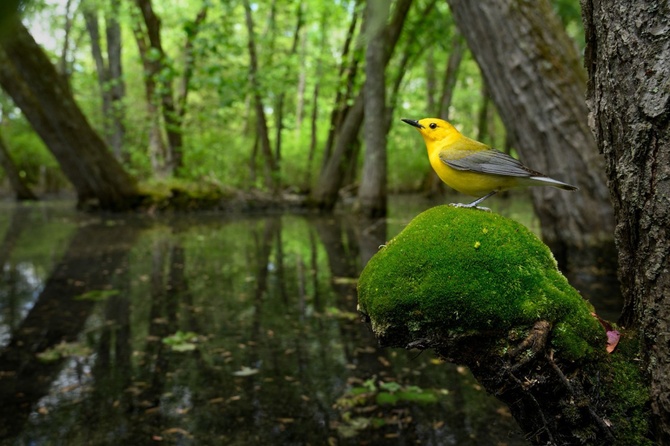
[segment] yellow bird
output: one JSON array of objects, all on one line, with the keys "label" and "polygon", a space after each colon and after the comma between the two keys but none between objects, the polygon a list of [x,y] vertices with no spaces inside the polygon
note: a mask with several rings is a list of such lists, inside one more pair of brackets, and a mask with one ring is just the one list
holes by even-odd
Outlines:
[{"label": "yellow bird", "polygon": [[441,119],[433,118],[414,120],[402,118],[402,121],[417,128],[424,139],[431,165],[442,181],[452,188],[462,193],[480,198],[469,204],[456,204],[460,207],[475,207],[484,200],[498,192],[514,188],[520,188],[532,186],[550,186],[571,191],[578,190],[575,186],[553,179],[530,169],[512,157],[487,145],[464,136],[449,123]]}]

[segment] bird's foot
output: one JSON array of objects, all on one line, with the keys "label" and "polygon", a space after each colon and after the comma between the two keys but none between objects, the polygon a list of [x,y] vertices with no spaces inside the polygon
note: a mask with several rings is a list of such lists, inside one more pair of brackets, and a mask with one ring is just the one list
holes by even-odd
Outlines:
[{"label": "bird's foot", "polygon": [[480,210],[488,212],[491,212],[490,208],[478,206],[474,203],[465,204],[463,203],[451,203],[450,206],[460,208],[468,208]]}]

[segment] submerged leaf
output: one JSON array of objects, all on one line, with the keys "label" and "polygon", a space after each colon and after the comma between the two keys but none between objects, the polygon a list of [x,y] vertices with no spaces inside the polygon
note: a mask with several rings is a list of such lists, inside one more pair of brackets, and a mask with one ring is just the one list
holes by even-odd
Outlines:
[{"label": "submerged leaf", "polygon": [[248,366],[242,366],[241,369],[232,373],[234,376],[243,377],[251,376],[256,374],[259,373],[259,369],[247,367]]},{"label": "submerged leaf", "polygon": [[193,332],[184,332],[180,330],[175,333],[162,339],[163,343],[171,347],[172,351],[179,352],[183,352],[192,351],[197,348],[196,343],[198,340],[198,335]]},{"label": "submerged leaf", "polygon": [[106,300],[111,297],[120,294],[119,290],[112,289],[110,290],[92,290],[78,296],[74,297],[74,300],[85,300],[98,302],[96,301],[102,301]]}]

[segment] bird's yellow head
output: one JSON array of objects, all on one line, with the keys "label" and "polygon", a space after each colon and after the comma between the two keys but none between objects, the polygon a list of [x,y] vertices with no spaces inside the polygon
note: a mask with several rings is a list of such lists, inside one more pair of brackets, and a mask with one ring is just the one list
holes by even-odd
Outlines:
[{"label": "bird's yellow head", "polygon": [[402,118],[402,121],[417,128],[424,138],[426,143],[442,141],[454,137],[461,135],[450,123],[444,120],[436,118],[426,118],[419,120],[414,120]]}]

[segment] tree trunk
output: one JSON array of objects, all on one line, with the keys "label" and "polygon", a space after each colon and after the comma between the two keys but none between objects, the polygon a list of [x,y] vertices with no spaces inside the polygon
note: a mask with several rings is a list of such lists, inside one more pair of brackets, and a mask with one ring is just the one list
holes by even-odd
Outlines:
[{"label": "tree trunk", "polygon": [[105,19],[107,46],[107,62],[110,99],[109,131],[108,138],[109,143],[117,158],[121,159],[123,154],[123,147],[125,140],[126,129],[124,124],[125,114],[124,100],[125,96],[125,84],[123,79],[122,60],[122,49],[121,30],[119,22],[117,18],[120,13],[120,0],[111,0],[111,13],[106,15]]},{"label": "tree trunk", "polygon": [[[462,35],[454,28],[454,34],[451,40],[449,56],[446,63],[442,80],[440,97],[438,102],[435,101],[434,96],[435,92],[439,91],[436,80],[432,81],[433,85],[427,87],[436,90],[430,94],[432,104],[429,109],[429,115],[449,120],[449,109],[451,105],[460,67],[465,51],[465,43]],[[427,179],[422,183],[426,185],[428,196],[434,196],[445,190],[445,185],[437,175],[433,169],[427,168]]]},{"label": "tree trunk", "polygon": [[620,322],[626,326],[638,327],[642,334],[643,344],[641,348],[651,379],[651,403],[659,444],[670,444],[670,349],[670,244],[670,124],[668,80],[670,76],[670,7],[664,2],[652,6],[648,2],[581,0],[586,34],[586,65],[589,77],[587,99],[591,114],[590,123],[600,150],[605,159],[616,223],[616,242],[619,253],[619,276],[624,298],[624,307]]},{"label": "tree trunk", "polygon": [[438,117],[448,121],[449,118],[449,109],[452,102],[455,86],[458,79],[458,74],[465,50],[465,46],[462,35],[455,29],[454,34],[451,41],[449,57],[445,69],[442,86],[442,93],[439,104],[439,110]]},{"label": "tree trunk", "polygon": [[[201,28],[207,17],[208,11],[208,4],[206,3],[199,11],[195,19],[185,27],[186,34],[186,38],[183,50],[183,58],[184,72],[180,80],[177,92],[177,104],[176,111],[180,123],[182,123],[186,112],[188,95],[191,88],[191,81],[195,67],[195,63],[194,42]],[[178,153],[179,158],[175,163],[176,166],[183,166],[182,153]]]},{"label": "tree trunk", "polygon": [[122,101],[125,95],[125,85],[122,78],[121,45],[121,34],[120,26],[116,18],[119,12],[119,0],[113,0],[111,6],[111,12],[105,14],[107,60],[103,54],[97,7],[85,5],[83,9],[83,15],[88,33],[91,41],[91,52],[95,63],[102,102],[103,132],[107,143],[117,158],[121,159],[123,142],[125,137],[125,127],[123,123],[124,110]]},{"label": "tree trunk", "polygon": [[[304,117],[305,103],[305,94],[307,82],[307,44],[308,40],[303,29],[301,29],[299,37],[300,44],[299,59],[299,70],[296,101],[296,110],[295,115],[296,122],[295,126],[296,130],[296,141],[300,142],[300,137],[302,125]],[[317,55],[317,66],[318,64],[318,57]],[[318,80],[316,82],[318,85]]]},{"label": "tree trunk", "polygon": [[[320,20],[320,35],[319,50],[317,53],[315,73],[315,82],[311,99],[312,105],[310,120],[310,142],[308,152],[307,166],[305,172],[304,185],[303,189],[308,192],[311,192],[312,186],[312,174],[314,157],[318,141],[318,126],[319,110],[318,106],[319,100],[321,79],[323,72],[323,60],[326,47],[327,49],[328,31],[327,25],[328,23],[326,10],[323,10]],[[306,36],[302,42],[307,42]]]},{"label": "tree trunk", "polygon": [[[400,88],[405,75],[409,69],[423,53],[423,49],[419,43],[421,34],[425,32],[424,28],[424,24],[434,12],[435,6],[438,0],[430,0],[413,21],[412,27],[405,31],[405,35],[404,39],[405,44],[399,61],[395,63],[395,74],[390,86],[387,90],[387,105],[385,115],[387,132],[391,127],[394,111],[398,101]],[[430,80],[426,79],[427,88],[430,88]]]},{"label": "tree trunk", "polygon": [[387,132],[386,107],[386,83],[384,54],[386,40],[385,35],[386,23],[389,13],[389,4],[384,0],[369,0],[366,5],[366,33],[367,39],[364,93],[365,130],[364,134],[365,148],[361,182],[358,195],[360,211],[364,216],[371,218],[384,217],[387,211],[386,197],[387,164],[386,141]]},{"label": "tree trunk", "polygon": [[[159,25],[158,18],[151,14],[147,16],[152,17],[156,20],[149,20],[150,26],[145,25],[147,30],[143,29],[139,17],[134,17],[133,24],[133,31],[144,70],[144,85],[149,126],[149,139],[148,150],[152,168],[157,176],[162,177],[173,174],[170,168],[168,149],[163,134],[161,119],[159,94],[157,92],[159,88],[156,78],[161,69],[162,63],[155,55],[150,56],[150,51],[153,46],[150,35],[160,43]],[[137,5],[141,10],[141,2],[137,1]],[[162,50],[157,50],[163,58]],[[149,19],[144,18],[144,24]]]},{"label": "tree trunk", "polygon": [[[275,158],[278,165],[281,165],[282,155],[282,133],[284,126],[284,111],[285,93],[288,88],[284,86],[278,94],[276,102],[275,119]],[[297,15],[292,45],[288,57],[291,58],[296,54],[300,40],[301,30],[304,24],[303,7],[300,1],[297,6],[296,17]],[[290,68],[290,64],[286,64],[284,71],[284,79],[290,79],[291,75]],[[298,81],[298,96],[300,93],[300,81]]]},{"label": "tree trunk", "polygon": [[517,147],[522,159],[528,166],[549,176],[578,186],[581,191],[571,194],[552,188],[532,188],[533,203],[541,224],[543,239],[552,247],[559,260],[580,262],[581,254],[568,259],[571,247],[584,248],[612,240],[613,220],[602,160],[598,155],[596,145],[587,123],[587,110],[583,99],[585,90],[585,76],[576,50],[554,13],[549,1],[530,2],[519,0],[484,0],[476,2],[461,0],[448,0],[455,19],[481,69],[494,101],[508,130],[516,135]]},{"label": "tree trunk", "polygon": [[17,21],[13,22],[14,30],[10,38],[3,40],[0,52],[0,84],[12,98],[58,161],[63,171],[77,191],[80,206],[96,205],[104,209],[121,210],[134,206],[139,198],[134,179],[128,175],[109,151],[104,142],[91,126],[73,99],[64,81],[46,55],[21,23]]},{"label": "tree trunk", "polygon": [[363,95],[359,94],[354,101],[344,120],[338,133],[332,153],[328,162],[324,167],[321,173],[312,196],[313,205],[324,211],[330,211],[334,208],[337,201],[339,191],[345,176],[347,156],[344,154],[349,150],[353,148],[364,116],[364,104]]},{"label": "tree trunk", "polygon": [[426,48],[425,71],[427,103],[426,110],[426,116],[433,115],[436,105],[437,79],[435,57],[435,47],[431,45],[427,50]]},{"label": "tree trunk", "polygon": [[[358,4],[352,12],[352,18],[346,36],[341,56],[342,63],[339,68],[338,79],[342,79],[341,85],[338,87],[331,115],[328,135],[323,152],[324,154],[321,172],[323,173],[329,166],[332,162],[332,153],[336,138],[343,126],[344,120],[347,114],[352,107],[350,103],[353,98],[353,91],[360,58],[361,51],[358,48],[351,54],[352,43],[356,34],[359,16]],[[325,24],[327,21],[325,18],[321,21]]]},{"label": "tree trunk", "polygon": [[1,134],[0,135],[0,164],[8,178],[11,187],[15,194],[17,201],[30,200],[37,200],[37,198],[27,185],[21,176],[18,169],[10,156],[8,149]]},{"label": "tree trunk", "polygon": [[66,83],[70,88],[70,79],[72,71],[72,68],[68,60],[68,56],[70,52],[72,24],[73,23],[72,0],[67,0],[65,5],[64,18],[65,22],[63,28],[64,33],[63,44],[57,66],[57,70],[63,77],[66,81]]},{"label": "tree trunk", "polygon": [[[186,29],[187,35],[184,52],[186,58],[180,96],[175,98],[172,77],[164,73],[170,71],[168,58],[162,46],[161,33],[161,20],[155,13],[152,6],[151,0],[134,0],[142,14],[144,29],[136,21],[134,32],[145,70],[145,85],[150,114],[154,115],[152,121],[154,126],[151,139],[156,145],[156,153],[160,154],[162,146],[167,148],[167,154],[162,166],[163,173],[168,175],[179,174],[179,170],[183,165],[183,118],[185,111],[186,96],[193,67],[193,61],[192,42],[206,16],[207,6],[202,7],[194,22]],[[164,124],[164,130],[167,140],[167,145],[163,145],[161,131],[155,127],[160,125],[159,112]],[[150,53],[150,48],[158,57]],[[160,142],[156,139],[161,135]]]},{"label": "tree trunk", "polygon": [[[328,156],[324,158],[324,165],[318,182],[311,199],[313,205],[324,211],[332,211],[337,201],[339,191],[346,174],[346,152],[354,148],[354,142],[362,124],[364,113],[364,106],[363,93],[359,92],[352,104],[347,110],[341,121],[341,126],[337,127],[337,135],[334,139],[334,144],[332,154],[325,152]],[[394,7],[393,15],[384,32],[386,39],[385,50],[383,54],[384,66],[388,65],[400,35],[411,4],[413,0],[399,0]],[[329,146],[329,142],[326,142],[326,150]]]},{"label": "tree trunk", "polygon": [[[83,13],[86,29],[91,39],[91,51],[98,76],[98,84],[102,101],[103,132],[107,143],[118,159],[121,159],[121,153],[125,131],[122,119],[123,115],[123,105],[122,101],[125,94],[125,88],[122,77],[121,54],[121,30],[115,17],[105,17],[107,42],[107,61],[104,57],[100,35],[100,27],[98,23],[98,11],[96,7],[85,7]],[[112,4],[114,9],[111,14],[118,13],[118,0]]]},{"label": "tree trunk", "polygon": [[273,192],[277,192],[278,167],[272,152],[264,106],[260,92],[260,84],[258,80],[258,62],[254,31],[254,26],[251,7],[248,0],[244,0],[244,4],[246,23],[248,34],[248,47],[250,59],[249,74],[249,79],[253,93],[253,97],[256,114],[256,129],[262,154],[264,159],[264,170],[265,186]]},{"label": "tree trunk", "polygon": [[477,126],[477,140],[484,142],[488,140],[494,141],[491,137],[491,131],[493,127],[491,116],[492,118],[491,101],[490,96],[487,88],[485,82],[482,82],[482,86],[480,91],[481,95],[481,105],[478,113]]}]

